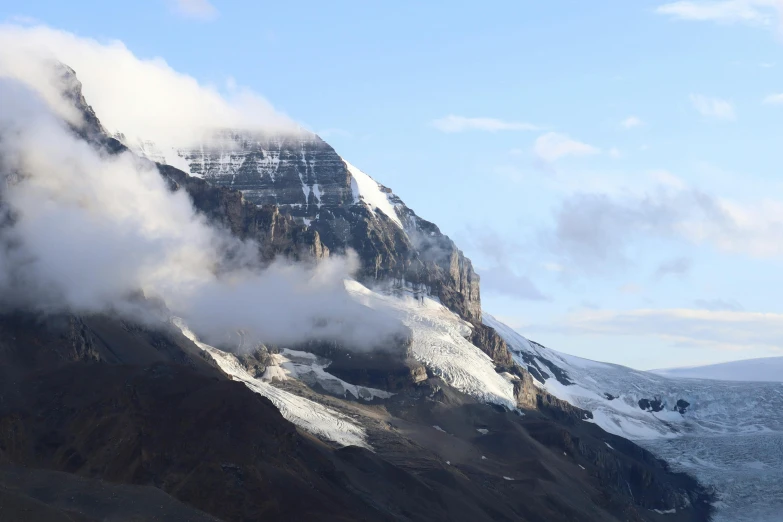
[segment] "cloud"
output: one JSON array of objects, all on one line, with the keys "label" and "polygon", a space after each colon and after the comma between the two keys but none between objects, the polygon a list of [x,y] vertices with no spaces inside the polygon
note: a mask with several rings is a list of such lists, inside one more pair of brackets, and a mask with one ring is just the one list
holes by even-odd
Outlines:
[{"label": "cloud", "polygon": [[696,299],[693,304],[698,308],[713,311],[730,311],[735,312],[744,311],[744,308],[741,304],[734,300],[714,299]]},{"label": "cloud", "polygon": [[353,136],[351,132],[338,128],[326,128],[316,132],[317,135],[324,139],[327,139],[333,137],[340,137],[349,138]]},{"label": "cloud", "polygon": [[540,301],[548,299],[527,276],[522,276],[517,274],[506,265],[495,265],[490,268],[480,270],[479,274],[481,278],[482,291],[486,291],[519,299]]},{"label": "cloud", "polygon": [[642,193],[621,192],[613,195],[598,192],[573,194],[565,199],[555,211],[553,227],[541,230],[539,237],[544,248],[559,258],[559,262],[570,272],[597,273],[610,273],[620,266],[628,264],[630,247],[650,239],[687,242],[694,245],[707,245],[719,251],[759,259],[783,259],[783,203],[774,199],[765,199],[743,202],[718,197],[690,186],[666,173],[658,171],[664,182]]},{"label": "cloud", "polygon": [[676,19],[696,21],[709,21],[724,24],[742,23],[751,25],[766,26],[776,23],[779,18],[783,3],[779,0],[721,0],[719,1],[676,1],[659,6],[656,10],[659,14],[668,15]]},{"label": "cloud", "polygon": [[512,122],[491,118],[472,118],[460,116],[450,115],[449,116],[432,121],[431,125],[442,132],[449,133],[456,133],[475,130],[476,131],[496,132],[501,131],[524,131],[539,130],[538,126],[532,124],[521,122]]},{"label": "cloud", "polygon": [[630,116],[621,122],[621,126],[626,129],[631,129],[639,127],[643,125],[644,123],[642,120],[635,116]]},{"label": "cloud", "polygon": [[556,211],[554,228],[543,233],[542,239],[546,247],[561,258],[563,264],[576,270],[589,273],[610,272],[617,266],[628,263],[626,251],[631,243],[641,238],[690,236],[694,240],[700,239],[699,234],[714,236],[720,235],[716,230],[730,230],[732,222],[727,212],[714,198],[695,190],[674,190],[660,185],[656,190],[640,196],[632,195],[611,196],[599,193],[579,193],[566,198]]},{"label": "cloud", "polygon": [[622,152],[616,147],[612,147],[608,152],[609,156],[614,159],[618,159],[622,157]]},{"label": "cloud", "polygon": [[206,21],[215,19],[218,15],[217,9],[207,0],[171,0],[173,10],[178,14],[184,17]]},{"label": "cloud", "polygon": [[554,132],[549,132],[539,137],[535,142],[534,147],[534,151],[538,157],[545,161],[552,162],[564,157],[571,156],[583,156],[594,155],[600,153],[600,149],[573,139],[567,135]]},{"label": "cloud", "polygon": [[719,119],[728,120],[734,120],[736,116],[733,105],[728,101],[718,98],[701,95],[691,94],[690,100],[694,108],[703,116]]},{"label": "cloud", "polygon": [[618,289],[621,293],[629,295],[637,295],[643,293],[644,289],[640,286],[635,284],[629,283],[621,286]]},{"label": "cloud", "polygon": [[84,94],[110,133],[122,132],[133,145],[139,140],[151,141],[161,148],[182,147],[199,143],[216,128],[242,128],[252,130],[272,130],[282,132],[298,132],[301,128],[289,118],[275,110],[264,98],[249,90],[235,85],[228,86],[223,93],[216,88],[202,84],[194,78],[175,71],[161,58],[142,59],[135,56],[121,41],[100,42],[43,26],[27,27],[0,24],[0,71],[5,76],[18,79],[35,89],[61,117],[71,120],[75,118],[69,101],[63,98],[51,76],[50,62],[59,61],[73,68],[83,85]]},{"label": "cloud", "polygon": [[783,105],[783,93],[777,93],[779,94],[774,94],[770,95],[765,98],[764,97],[763,103],[773,105]]},{"label": "cloud", "polygon": [[675,275],[682,276],[691,271],[692,261],[686,257],[678,257],[663,262],[659,264],[654,273],[654,277],[659,279],[664,277],[667,275]]},{"label": "cloud", "polygon": [[481,278],[481,291],[503,295],[519,299],[540,301],[548,299],[528,276],[518,274],[516,268],[522,263],[518,262],[522,247],[511,239],[502,236],[490,228],[480,229],[473,227],[469,227],[466,240],[471,243],[472,247],[486,263],[479,266],[477,270]]},{"label": "cloud", "polygon": [[584,310],[568,315],[559,326],[542,326],[534,329],[579,335],[608,335],[649,337],[658,338],[685,347],[692,346],[735,351],[757,349],[778,352],[783,351],[783,314],[685,309],[638,309],[626,311],[600,310]]},{"label": "cloud", "polygon": [[[4,104],[0,116],[0,309],[21,309],[44,312],[98,313],[115,312],[141,320],[151,312],[136,297],[140,291],[149,298],[162,300],[173,314],[182,317],[198,335],[213,344],[242,329],[248,338],[278,344],[293,344],[315,338],[338,340],[352,347],[368,347],[379,344],[374,339],[397,336],[404,329],[391,315],[365,307],[351,299],[342,283],[358,268],[356,256],[336,257],[317,264],[294,264],[281,260],[262,267],[258,258],[259,246],[251,241],[242,241],[209,223],[193,207],[189,195],[181,190],[173,193],[154,165],[127,152],[110,156],[77,137],[39,92],[58,88],[54,83],[36,88],[11,78],[0,68],[0,98]],[[52,63],[28,63],[38,72]]]}]

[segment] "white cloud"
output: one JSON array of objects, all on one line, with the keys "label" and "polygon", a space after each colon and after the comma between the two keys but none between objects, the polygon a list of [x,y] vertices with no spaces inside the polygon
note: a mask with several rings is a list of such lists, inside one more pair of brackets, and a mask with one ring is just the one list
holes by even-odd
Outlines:
[{"label": "white cloud", "polygon": [[608,152],[611,158],[616,159],[618,159],[622,157],[622,152],[616,147],[612,147]]},{"label": "white cloud", "polygon": [[211,20],[216,18],[218,14],[217,9],[207,0],[173,0],[172,6],[175,12],[185,17],[202,20]]},{"label": "white cloud", "polygon": [[564,134],[554,132],[550,132],[541,136],[535,141],[534,150],[537,156],[546,161],[551,162],[567,156],[583,156],[594,155],[600,153],[600,149],[582,142],[575,140]]},{"label": "white cloud", "polygon": [[710,97],[702,95],[690,94],[690,100],[694,108],[703,116],[726,120],[733,120],[737,117],[733,106],[729,101],[714,97]]},{"label": "white cloud", "polygon": [[324,139],[336,137],[350,138],[354,135],[346,130],[338,128],[326,128],[316,132],[317,135]]},{"label": "white cloud", "polygon": [[657,8],[658,13],[684,20],[701,21],[708,21],[725,24],[740,23],[764,26],[774,24],[779,17],[783,4],[780,0],[721,0],[719,1],[678,1],[664,4]]},{"label": "white cloud", "polygon": [[668,171],[664,170],[654,170],[649,172],[649,176],[656,182],[661,185],[668,188],[680,190],[684,189],[686,186],[685,182],[680,178]]},{"label": "white cloud", "polygon": [[186,190],[173,191],[153,163],[142,160],[128,152],[112,155],[79,138],[34,89],[0,71],[0,185],[2,189],[0,214],[6,217],[0,229],[0,308],[73,313],[119,313],[137,320],[155,314],[134,296],[141,290],[146,297],[161,299],[172,313],[183,318],[206,341],[226,340],[229,333],[244,330],[251,338],[285,345],[320,338],[342,339],[357,347],[378,337],[376,329],[390,333],[397,328],[390,317],[374,312],[349,297],[342,281],[359,267],[356,255],[335,256],[311,266],[289,263],[282,259],[263,267],[258,260],[259,245],[252,241],[244,241],[211,224],[194,207]]},{"label": "white cloud", "polygon": [[770,95],[765,98],[764,97],[763,103],[773,105],[783,105],[783,93],[777,93],[779,94],[774,94]]},{"label": "white cloud", "polygon": [[71,107],[51,78],[52,68],[46,65],[47,61],[59,61],[73,68],[83,85],[83,92],[109,132],[123,132],[130,140],[141,139],[150,140],[161,146],[188,145],[198,141],[215,128],[231,127],[253,129],[267,129],[295,132],[299,127],[286,116],[276,111],[263,97],[229,82],[229,87],[222,92],[216,88],[202,84],[193,77],[174,71],[162,58],[140,59],[120,41],[101,42],[43,26],[27,27],[0,24],[0,75],[15,78],[36,89],[62,117],[74,117],[68,113]]},{"label": "white cloud", "polygon": [[432,126],[441,131],[447,133],[455,133],[469,131],[473,130],[491,132],[506,131],[524,131],[539,130],[538,126],[529,123],[508,121],[492,118],[486,118],[482,117],[474,118],[452,115],[450,115],[431,122]]},{"label": "white cloud", "polygon": [[563,329],[569,333],[583,334],[649,336],[686,346],[698,346],[736,351],[758,349],[774,352],[783,352],[783,314],[746,312],[733,310],[677,309],[638,309],[626,311],[596,310],[585,310],[568,316]]},{"label": "white cloud", "polygon": [[630,129],[635,128],[641,126],[644,122],[636,116],[630,116],[622,121],[621,126],[626,129]]}]

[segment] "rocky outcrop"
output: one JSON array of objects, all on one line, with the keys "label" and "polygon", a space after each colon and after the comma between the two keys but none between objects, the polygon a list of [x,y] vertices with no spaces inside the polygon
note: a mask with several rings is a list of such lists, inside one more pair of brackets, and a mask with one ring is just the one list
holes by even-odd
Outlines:
[{"label": "rocky outcrop", "polygon": [[183,189],[188,192],[196,209],[203,213],[212,223],[225,228],[238,238],[255,240],[259,244],[261,259],[270,260],[279,255],[292,259],[321,259],[329,255],[329,251],[322,242],[318,232],[295,222],[290,215],[281,212],[279,208],[273,205],[259,207],[246,201],[241,193],[234,190],[213,186],[203,180],[189,176],[176,168],[160,164],[159,169],[162,175],[168,179],[173,190]]},{"label": "rocky outcrop", "polygon": [[[420,218],[387,188],[347,164],[328,144],[315,135],[304,131],[286,134],[269,134],[224,130],[218,132],[202,146],[178,151],[190,166],[190,173],[215,187],[241,192],[247,202],[262,208],[273,205],[317,233],[325,246],[333,252],[341,253],[351,249],[357,252],[362,263],[359,278],[365,282],[394,281],[438,297],[442,303],[468,321],[479,324],[481,319],[479,280],[470,261],[436,225]],[[373,207],[380,200],[391,216]]]}]

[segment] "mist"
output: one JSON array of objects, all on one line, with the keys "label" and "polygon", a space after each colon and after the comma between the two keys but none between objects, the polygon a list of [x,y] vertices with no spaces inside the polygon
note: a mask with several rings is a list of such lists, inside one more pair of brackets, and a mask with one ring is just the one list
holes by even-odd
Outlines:
[{"label": "mist", "polygon": [[192,77],[175,71],[160,57],[138,58],[122,42],[115,40],[101,42],[44,26],[25,27],[0,23],[0,74],[19,80],[35,89],[58,115],[76,125],[80,117],[68,100],[64,100],[58,84],[52,77],[51,63],[61,62],[74,69],[83,86],[83,93],[110,134],[121,133],[133,144],[141,140],[150,141],[162,148],[185,147],[198,143],[217,129],[235,128],[283,133],[297,133],[304,130],[286,115],[279,112],[261,95],[237,85],[233,79],[227,78],[222,85],[205,85]]},{"label": "mist", "polygon": [[[118,313],[137,321],[146,313],[138,298],[140,292],[150,300],[162,300],[171,314],[182,318],[203,341],[217,344],[240,329],[245,339],[287,346],[316,339],[338,341],[353,349],[369,349],[389,343],[390,338],[406,334],[402,324],[381,310],[371,309],[350,299],[343,283],[359,268],[355,254],[330,258],[318,263],[293,263],[282,259],[262,268],[258,260],[259,245],[241,240],[207,222],[194,208],[186,191],[172,192],[154,164],[129,152],[110,154],[77,137],[71,127],[78,119],[78,111],[59,95],[48,70],[49,57],[26,64],[29,75],[0,62],[0,290],[0,310],[20,309],[44,313]],[[0,40],[0,54],[9,55],[2,30]],[[186,126],[190,120],[175,122]]]}]

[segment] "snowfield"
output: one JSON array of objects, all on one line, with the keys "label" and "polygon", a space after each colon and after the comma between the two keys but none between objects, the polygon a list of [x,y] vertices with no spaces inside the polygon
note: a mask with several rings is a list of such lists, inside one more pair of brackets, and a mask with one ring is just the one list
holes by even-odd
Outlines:
[{"label": "snowfield", "polygon": [[397,316],[412,332],[412,347],[413,357],[454,388],[481,401],[505,406],[511,409],[517,408],[513,389],[513,383],[498,373],[490,357],[465,338],[470,335],[471,326],[434,299],[427,297],[417,299],[411,295],[393,296],[375,292],[355,281],[346,281],[346,288],[355,299],[369,307],[382,309]]},{"label": "snowfield", "polygon": [[251,390],[268,398],[280,411],[283,416],[292,423],[317,436],[344,446],[354,445],[370,448],[366,441],[366,431],[344,415],[322,405],[275,387],[268,383],[251,376],[239,362],[234,355],[200,342],[181,320],[174,323],[180,328],[184,335],[212,357],[223,371],[235,380],[242,382]]}]

